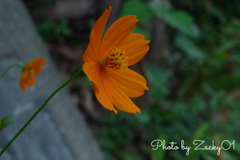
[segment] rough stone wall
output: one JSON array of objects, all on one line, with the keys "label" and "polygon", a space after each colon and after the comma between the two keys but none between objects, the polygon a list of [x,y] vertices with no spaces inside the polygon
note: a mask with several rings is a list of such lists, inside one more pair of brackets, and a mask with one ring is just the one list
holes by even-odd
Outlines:
[{"label": "rough stone wall", "polygon": [[[36,77],[36,87],[28,88],[26,93],[22,92],[19,84],[21,72],[19,68],[12,69],[0,83],[0,116],[2,117],[12,113],[14,120],[14,124],[9,126],[0,133],[0,148],[3,148],[24,124],[29,118],[41,105],[48,96],[63,83],[61,76],[56,69],[50,57],[46,48],[35,31],[34,26],[22,2],[18,0],[0,0],[0,74],[10,65],[16,63],[25,63],[35,58],[42,57],[48,62],[43,68],[43,73]],[[10,157],[19,160],[102,160],[103,158],[97,144],[87,126],[81,114],[77,108],[75,103],[68,93],[67,87],[58,93],[24,131],[8,149],[0,159],[10,160]]]}]

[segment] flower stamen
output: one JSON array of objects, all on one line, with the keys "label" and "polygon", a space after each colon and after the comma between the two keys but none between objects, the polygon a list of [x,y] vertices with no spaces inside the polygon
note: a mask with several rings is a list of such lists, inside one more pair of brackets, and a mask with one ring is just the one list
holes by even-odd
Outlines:
[{"label": "flower stamen", "polygon": [[125,53],[125,51],[120,50],[117,48],[114,49],[116,50],[112,50],[111,54],[107,57],[105,58],[100,60],[99,63],[101,67],[108,67],[112,68],[116,70],[117,69],[122,69],[120,70],[127,69],[128,65],[128,63],[127,58],[128,58]]},{"label": "flower stamen", "polygon": [[34,68],[32,68],[29,70],[30,76],[33,76],[35,73],[36,72]]}]

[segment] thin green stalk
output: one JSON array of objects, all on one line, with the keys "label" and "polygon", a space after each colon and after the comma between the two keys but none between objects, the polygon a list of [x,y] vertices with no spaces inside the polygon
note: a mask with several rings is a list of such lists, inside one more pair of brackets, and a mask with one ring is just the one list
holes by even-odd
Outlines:
[{"label": "thin green stalk", "polygon": [[14,67],[20,67],[22,70],[24,67],[25,66],[18,64],[13,64],[9,66],[0,77],[0,82],[2,79],[8,72],[10,70]]},{"label": "thin green stalk", "polygon": [[80,70],[76,73],[67,81],[61,86],[52,93],[42,105],[31,117],[25,124],[18,132],[10,141],[3,149],[0,153],[0,158],[1,156],[5,151],[14,141],[24,130],[31,122],[38,114],[46,105],[51,99],[55,94],[63,88],[76,77],[81,73],[82,73],[82,69]]}]

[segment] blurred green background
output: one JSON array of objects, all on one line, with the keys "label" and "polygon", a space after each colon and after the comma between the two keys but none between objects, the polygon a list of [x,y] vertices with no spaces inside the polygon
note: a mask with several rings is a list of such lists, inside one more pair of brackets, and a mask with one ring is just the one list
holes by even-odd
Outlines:
[{"label": "blurred green background", "polygon": [[[150,90],[140,97],[133,100],[141,110],[141,114],[131,114],[120,112],[116,115],[102,107],[97,101],[92,92],[92,86],[84,76],[78,79],[79,83],[70,85],[71,93],[79,98],[79,106],[101,147],[106,159],[137,160],[240,160],[240,108],[240,18],[240,0],[180,0],[176,1],[158,0],[119,0],[114,13],[117,18],[127,15],[137,15],[139,22],[132,32],[144,34],[147,40],[151,40],[149,52],[140,63],[136,64],[132,68],[146,77]],[[91,28],[97,19],[104,11],[104,7],[100,5],[101,1],[94,1],[93,9],[80,16],[65,18],[50,19],[46,16],[40,19],[35,16],[36,11],[47,6],[52,6],[56,5],[56,0],[38,0],[34,1],[24,0],[24,1],[36,24],[36,28],[48,47],[60,71],[67,77],[71,75],[82,66],[81,56],[88,44]],[[222,152],[222,157],[217,156],[216,151],[194,151],[193,140],[198,139],[206,141],[204,145],[211,145],[214,138],[220,141],[224,140],[235,141],[235,147]],[[180,149],[167,151],[160,148],[156,151],[152,150],[151,142],[156,139],[166,140],[167,144],[173,141],[180,147],[181,140],[185,140],[185,145],[191,146],[190,155],[186,157],[186,152]],[[90,109],[82,106],[81,99],[83,89],[91,92],[94,108]],[[106,10],[112,1],[103,1]]]}]

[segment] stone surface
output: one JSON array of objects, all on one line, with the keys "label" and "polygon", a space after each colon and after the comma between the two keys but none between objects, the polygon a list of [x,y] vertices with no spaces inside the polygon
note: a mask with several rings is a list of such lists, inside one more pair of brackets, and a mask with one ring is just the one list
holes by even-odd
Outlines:
[{"label": "stone surface", "polygon": [[[63,83],[61,76],[58,72],[50,58],[46,48],[35,31],[34,26],[26,10],[21,1],[15,0],[0,0],[0,74],[10,65],[16,63],[24,64],[33,59],[40,57],[46,59],[47,65],[43,67],[43,73],[36,77],[37,83],[35,87],[27,88],[26,94],[21,91],[19,83],[21,72],[19,68],[12,69],[0,82],[0,117],[12,114],[14,120],[14,124],[4,129],[0,134],[0,148],[3,148],[24,124],[35,111],[40,107],[47,97]],[[0,159],[7,160],[11,158],[18,160],[102,160],[103,158],[97,144],[87,126],[80,112],[77,108],[75,103],[68,93],[67,87],[55,95],[41,112],[7,150]]]},{"label": "stone surface", "polygon": [[54,5],[50,5],[43,8],[41,8],[37,10],[33,13],[34,18],[39,20],[46,19],[60,19],[73,18],[77,18],[82,16],[91,10],[93,5],[94,5],[94,1],[92,0],[55,0],[55,1]]}]

